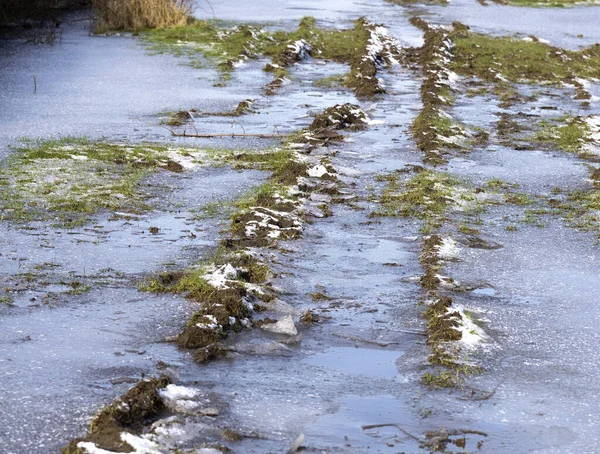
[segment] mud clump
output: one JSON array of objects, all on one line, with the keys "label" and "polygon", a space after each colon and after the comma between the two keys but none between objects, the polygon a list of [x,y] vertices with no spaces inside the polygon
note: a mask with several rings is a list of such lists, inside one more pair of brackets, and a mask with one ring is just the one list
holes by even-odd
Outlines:
[{"label": "mud clump", "polygon": [[506,113],[502,113],[500,119],[497,124],[497,130],[499,135],[503,137],[509,136],[509,135],[521,132],[523,129],[516,121],[512,119],[510,114]]},{"label": "mud clump", "polygon": [[590,178],[593,182],[596,185],[600,184],[600,168],[594,168],[596,169],[592,169],[590,173]]},{"label": "mud clump", "polygon": [[220,359],[226,356],[230,351],[223,343],[217,342],[198,349],[194,354],[194,360],[199,363],[202,364]]},{"label": "mud clump", "polygon": [[460,325],[461,314],[457,312],[451,312],[452,300],[450,297],[444,296],[439,298],[436,302],[428,307],[425,316],[428,320],[428,335],[427,344],[435,344],[442,342],[456,341],[462,339],[462,333],[457,329]]},{"label": "mud clump", "polygon": [[309,130],[313,132],[320,132],[326,130],[342,130],[346,129],[355,131],[365,129],[368,122],[368,118],[365,112],[357,105],[348,103],[341,105],[339,104],[326,109],[321,113],[317,115],[309,127]]},{"label": "mud clump", "polygon": [[311,55],[312,49],[311,45],[305,39],[300,39],[287,45],[284,50],[273,59],[274,64],[280,67],[288,67],[307,58]]},{"label": "mud clump", "polygon": [[252,111],[252,107],[254,103],[254,100],[250,99],[246,99],[248,100],[241,101],[236,108],[234,112],[233,111],[234,116],[241,116]]},{"label": "mud clump", "polygon": [[191,115],[187,110],[184,110],[173,113],[170,117],[166,122],[166,126],[181,126],[185,125],[189,121],[193,119]]},{"label": "mud clump", "polygon": [[438,288],[441,282],[440,278],[438,276],[438,271],[437,267],[428,267],[424,275],[420,278],[419,282],[424,289],[433,290]]},{"label": "mud clump", "polygon": [[443,163],[442,153],[445,148],[462,148],[458,140],[464,137],[464,132],[460,126],[453,121],[449,114],[443,111],[444,106],[453,105],[454,76],[449,69],[448,65],[452,61],[454,44],[452,38],[452,33],[457,33],[465,26],[458,23],[453,23],[453,32],[441,27],[431,26],[421,18],[412,18],[411,23],[424,31],[424,44],[419,48],[410,49],[407,53],[406,62],[419,68],[424,77],[420,90],[423,107],[411,126],[412,133],[419,149],[425,153],[425,161],[431,164],[436,165]]},{"label": "mud clump", "polygon": [[491,250],[503,248],[502,244],[487,240],[477,236],[469,236],[460,241],[468,247],[476,249],[482,249]]},{"label": "mud clump", "polygon": [[181,347],[191,349],[202,348],[215,343],[225,337],[229,331],[238,331],[242,328],[241,320],[250,316],[250,310],[243,300],[247,295],[245,288],[240,285],[231,287],[219,288],[208,286],[199,291],[189,293],[187,297],[201,303],[203,307],[193,315],[185,329],[177,336],[177,344]]},{"label": "mud clump", "polygon": [[308,164],[294,160],[289,160],[285,165],[275,170],[272,177],[275,182],[280,184],[287,185],[292,185],[297,184],[298,178],[307,176]]},{"label": "mud clump", "polygon": [[217,332],[213,330],[192,325],[193,326],[187,326],[177,337],[177,343],[180,347],[190,349],[202,348],[212,344],[221,340],[221,336]]},{"label": "mud clump", "polygon": [[381,26],[370,22],[366,18],[362,17],[355,22],[355,33],[361,44],[358,48],[359,52],[351,55],[349,60],[351,68],[350,76],[347,81],[347,86],[355,91],[357,97],[369,98],[381,93],[385,93],[385,89],[382,83],[377,76],[379,68],[386,67],[390,67],[400,55],[399,46],[397,42],[378,30]]},{"label": "mud clump", "polygon": [[229,441],[239,441],[243,440],[244,436],[237,432],[236,432],[231,429],[225,429],[222,434],[223,438]]},{"label": "mud clump", "polygon": [[67,454],[82,452],[78,445],[81,441],[93,443],[99,448],[116,452],[130,452],[134,450],[130,445],[121,440],[121,432],[140,433],[146,425],[154,421],[166,407],[158,392],[158,391],[171,383],[170,379],[165,376],[141,381],[115,402],[101,411],[92,422],[87,437],[74,439],[60,452]]},{"label": "mud clump", "polygon": [[429,236],[424,239],[422,247],[422,251],[419,257],[420,262],[424,268],[434,267],[438,264],[439,260],[437,253],[439,249],[442,245],[443,241],[441,236],[437,234],[434,234]]},{"label": "mud clump", "polygon": [[279,239],[287,240],[300,238],[302,231],[302,225],[298,218],[292,214],[261,206],[233,216],[231,227],[231,231],[234,237],[228,239],[228,245],[235,244],[242,247],[269,247],[274,246]]},{"label": "mud clump", "polygon": [[175,173],[181,173],[184,171],[184,167],[179,163],[175,161],[171,160],[168,160],[166,164],[166,165],[163,166],[164,169]]}]

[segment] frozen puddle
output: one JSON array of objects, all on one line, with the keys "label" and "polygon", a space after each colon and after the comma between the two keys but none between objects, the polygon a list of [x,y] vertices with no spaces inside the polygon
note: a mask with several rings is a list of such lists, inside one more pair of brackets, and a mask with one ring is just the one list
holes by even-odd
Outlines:
[{"label": "frozen puddle", "polygon": [[395,362],[405,352],[375,349],[371,349],[348,347],[335,347],[329,349],[322,353],[309,358],[306,362],[312,365],[325,367],[348,374],[370,376],[379,378],[396,379],[400,378]]},{"label": "frozen puddle", "polygon": [[306,439],[317,446],[322,445],[344,447],[345,452],[366,452],[362,450],[367,448],[369,453],[376,453],[420,452],[418,441],[410,436],[410,421],[413,419],[401,401],[392,396],[383,395],[372,397],[358,397],[352,396],[341,399],[339,410],[335,413],[326,415],[318,419],[305,433]]},{"label": "frozen puddle", "polygon": [[481,288],[477,288],[470,293],[480,296],[495,296],[497,291],[493,288],[489,287],[485,287]]}]

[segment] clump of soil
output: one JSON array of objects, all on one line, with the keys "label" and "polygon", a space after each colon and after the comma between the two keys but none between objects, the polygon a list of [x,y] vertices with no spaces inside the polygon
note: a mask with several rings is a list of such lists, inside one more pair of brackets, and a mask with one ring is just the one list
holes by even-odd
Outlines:
[{"label": "clump of soil", "polygon": [[189,111],[182,110],[172,114],[166,122],[166,125],[171,126],[182,126],[186,124],[190,120],[192,120],[192,117]]},{"label": "clump of soil", "polygon": [[522,131],[522,127],[514,120],[513,120],[511,115],[507,113],[501,113],[500,117],[501,117],[497,124],[497,130],[499,135],[503,137],[518,133]]},{"label": "clump of soil", "polygon": [[226,356],[230,349],[223,344],[219,342],[217,342],[198,349],[194,354],[195,361],[201,364],[216,360]]},{"label": "clump of soil", "polygon": [[121,440],[121,432],[140,433],[146,425],[154,421],[165,408],[164,402],[157,391],[172,383],[166,375],[161,377],[141,381],[111,405],[103,409],[95,418],[91,424],[87,437],[74,439],[62,450],[63,454],[81,452],[77,445],[81,442],[92,442],[99,448],[117,452],[132,452],[133,448]]},{"label": "clump of soil", "polygon": [[427,342],[434,345],[440,342],[456,341],[462,339],[462,333],[457,329],[460,325],[461,316],[459,312],[451,312],[450,309],[452,305],[452,299],[446,296],[442,296],[433,304],[429,306],[425,313],[428,323],[428,337]]},{"label": "clump of soil", "polygon": [[[452,59],[453,44],[451,32],[443,28],[431,26],[421,18],[412,18],[411,23],[424,31],[424,43],[422,47],[408,50],[405,62],[411,65],[417,66],[425,77],[421,86],[420,91],[423,107],[411,126],[414,138],[419,149],[425,153],[425,161],[435,165],[443,163],[442,154],[445,148],[460,148],[459,139],[464,136],[464,131],[447,113],[443,111],[443,107],[453,104],[453,84],[448,66],[448,62]],[[467,27],[455,22],[453,28],[455,33]]]},{"label": "clump of soil", "polygon": [[229,287],[219,288],[208,286],[202,290],[188,294],[187,297],[201,303],[203,307],[193,315],[185,329],[177,338],[177,342],[180,347],[193,349],[202,348],[215,343],[225,337],[229,331],[238,331],[242,328],[241,320],[250,316],[250,310],[244,301],[248,291],[241,285]]},{"label": "clump of soil", "polygon": [[289,67],[311,55],[312,47],[306,40],[300,39],[287,45],[283,51],[273,58],[273,63],[281,67]]},{"label": "clump of soil", "polygon": [[590,174],[590,178],[594,183],[595,184],[599,184],[600,182],[600,168],[592,168]]},{"label": "clump of soil", "polygon": [[419,257],[421,263],[424,268],[433,267],[438,264],[439,260],[437,253],[439,249],[443,243],[442,238],[439,234],[434,234],[429,236],[424,239],[422,247],[422,251]]},{"label": "clump of soil", "polygon": [[297,217],[292,214],[260,206],[239,214],[235,215],[232,220],[231,227],[231,233],[235,236],[229,239],[239,246],[246,247],[267,247],[274,246],[278,239],[290,240],[300,238],[303,227]]},{"label": "clump of soil", "polygon": [[366,113],[357,105],[347,103],[342,105],[339,104],[326,109],[321,113],[317,115],[309,127],[309,131],[314,132],[321,132],[325,130],[360,130],[366,128],[368,120]]},{"label": "clump of soil", "polygon": [[272,178],[275,182],[284,185],[295,185],[297,182],[299,177],[303,177],[307,176],[307,171],[308,167],[307,163],[294,160],[288,160],[285,164],[279,168],[275,169]]},{"label": "clump of soil", "polygon": [[177,173],[181,173],[184,171],[184,167],[179,163],[175,161],[171,160],[168,160],[166,164],[162,167],[167,170],[171,172]]},{"label": "clump of soil", "polygon": [[424,275],[420,278],[419,282],[423,288],[430,290],[437,289],[441,282],[438,276],[438,267],[428,267]]}]

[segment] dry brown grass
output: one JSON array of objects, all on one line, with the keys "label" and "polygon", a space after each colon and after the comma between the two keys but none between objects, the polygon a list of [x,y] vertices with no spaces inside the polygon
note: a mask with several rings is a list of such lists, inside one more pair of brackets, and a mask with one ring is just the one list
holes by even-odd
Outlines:
[{"label": "dry brown grass", "polygon": [[110,30],[129,30],[133,31],[151,28],[160,28],[186,24],[194,0],[91,0],[97,15],[96,32],[103,32]]}]

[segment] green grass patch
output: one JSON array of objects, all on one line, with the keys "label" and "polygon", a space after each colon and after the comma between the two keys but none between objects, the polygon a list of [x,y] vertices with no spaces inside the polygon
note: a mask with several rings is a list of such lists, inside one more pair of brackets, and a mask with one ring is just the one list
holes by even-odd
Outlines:
[{"label": "green grass patch", "polygon": [[587,0],[508,0],[508,4],[513,6],[532,7],[567,7],[583,5],[591,5],[589,6],[597,5],[597,2],[593,0],[585,1]]},{"label": "green grass patch", "polygon": [[380,177],[380,179],[386,178],[387,183],[377,200],[378,206],[371,214],[371,216],[396,216],[415,217],[425,221],[425,230],[429,231],[439,226],[455,201],[453,197],[457,197],[460,184],[459,180],[448,174],[430,170],[424,170],[404,182],[395,173]]},{"label": "green grass patch", "polygon": [[334,75],[319,79],[314,82],[314,85],[321,88],[337,88],[344,87],[347,83],[348,75],[344,74],[345,75]]},{"label": "green grass patch", "polygon": [[559,118],[552,121],[543,121],[538,123],[538,130],[531,140],[539,143],[549,145],[561,150],[573,153],[582,153],[588,135],[590,131],[588,125],[579,117],[572,118],[567,116],[566,118]]},{"label": "green grass patch", "polygon": [[[184,26],[150,30],[142,34],[150,49],[156,52],[169,52],[179,56],[188,55],[193,66],[202,66],[206,63],[214,65],[221,69],[226,76],[235,69],[236,63],[245,59],[269,58],[273,62],[264,68],[275,74],[276,80],[288,75],[287,68],[295,62],[295,56],[291,54],[289,46],[300,40],[304,40],[310,45],[312,57],[349,64],[351,68],[350,73],[337,79],[335,83],[342,82],[344,86],[361,92],[364,85],[370,82],[376,70],[375,66],[366,68],[364,59],[371,35],[367,21],[358,19],[352,29],[330,29],[317,27],[314,17],[304,17],[294,31],[267,31],[258,26],[242,25],[232,26],[216,21],[197,21]],[[333,79],[323,83],[332,83]],[[278,85],[274,81],[274,89]]]},{"label": "green grass patch", "polygon": [[121,145],[68,138],[59,140],[41,141],[24,141],[7,160],[0,169],[0,218],[20,222],[52,220],[59,226],[72,227],[84,224],[92,216],[100,211],[139,213],[149,209],[149,195],[143,190],[142,180],[151,172],[161,167],[170,168],[169,150],[166,146],[153,144]]},{"label": "green grass patch", "polygon": [[451,67],[457,73],[468,76],[476,76],[489,81],[498,82],[498,75],[513,83],[520,82],[534,83],[545,82],[560,84],[574,77],[588,79],[600,77],[600,46],[596,45],[579,51],[563,50],[532,39],[526,40],[509,37],[494,37],[461,30],[452,34],[455,45]]}]

